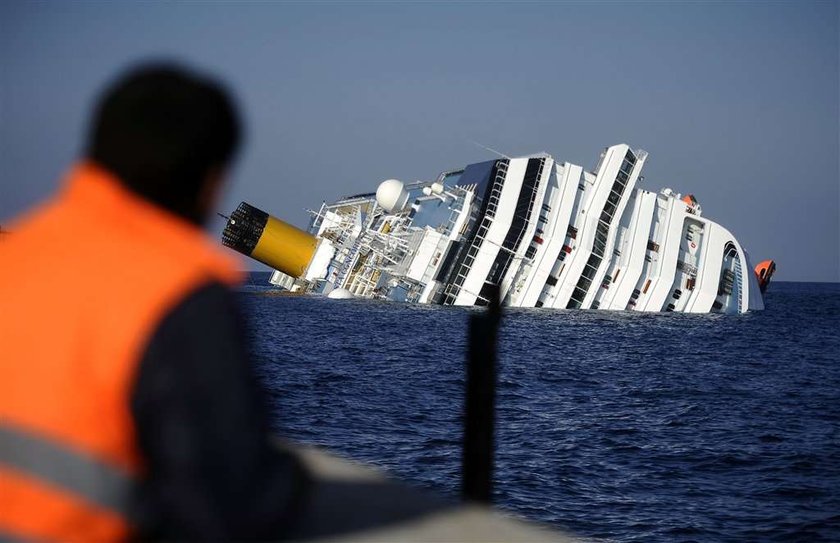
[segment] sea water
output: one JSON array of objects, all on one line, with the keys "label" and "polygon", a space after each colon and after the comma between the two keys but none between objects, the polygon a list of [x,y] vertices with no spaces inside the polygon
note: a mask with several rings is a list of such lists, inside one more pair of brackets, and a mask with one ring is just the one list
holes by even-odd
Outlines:
[{"label": "sea water", "polygon": [[[618,541],[840,540],[840,284],[773,283],[767,295],[767,310],[740,315],[697,315],[538,309],[506,311],[500,328],[495,503],[515,514],[581,535]],[[454,497],[458,496],[467,321],[474,309],[351,300],[266,295],[266,274],[255,274],[240,296],[248,324],[258,374],[266,390],[276,431],[292,439],[322,445],[340,454],[384,468],[398,479]]]}]

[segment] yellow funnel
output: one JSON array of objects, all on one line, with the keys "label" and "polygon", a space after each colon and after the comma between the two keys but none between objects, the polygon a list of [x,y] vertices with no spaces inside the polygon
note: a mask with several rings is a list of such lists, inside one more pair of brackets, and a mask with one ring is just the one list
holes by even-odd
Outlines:
[{"label": "yellow funnel", "polygon": [[222,244],[295,278],[304,274],[315,252],[318,242],[316,237],[268,214],[242,201],[230,218],[222,235]]}]

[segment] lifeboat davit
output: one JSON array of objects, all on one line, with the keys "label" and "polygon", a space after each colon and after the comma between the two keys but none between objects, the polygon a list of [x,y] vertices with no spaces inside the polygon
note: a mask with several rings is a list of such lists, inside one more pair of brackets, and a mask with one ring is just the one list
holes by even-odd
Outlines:
[{"label": "lifeboat davit", "polygon": [[754,270],[756,275],[761,293],[764,294],[776,269],[776,263],[772,260],[764,260],[757,265]]}]

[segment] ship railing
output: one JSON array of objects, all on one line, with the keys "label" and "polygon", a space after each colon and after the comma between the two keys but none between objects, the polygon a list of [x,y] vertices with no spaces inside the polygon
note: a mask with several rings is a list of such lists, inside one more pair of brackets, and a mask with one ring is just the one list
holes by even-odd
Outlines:
[{"label": "ship railing", "polygon": [[444,289],[447,299],[452,298],[453,303],[458,294],[476,257],[469,252],[474,248],[477,250],[484,241],[490,226],[495,216],[500,198],[504,181],[508,170],[508,162],[500,162],[492,185],[485,212],[473,241],[467,249],[467,253],[460,265],[455,280]]},{"label": "ship railing", "polygon": [[440,231],[444,235],[450,235],[454,228],[461,213],[464,209],[464,205],[466,201],[463,197],[459,197],[459,199],[455,202],[460,201],[461,205],[457,208],[454,204],[451,211],[450,215],[447,221],[442,227]]}]

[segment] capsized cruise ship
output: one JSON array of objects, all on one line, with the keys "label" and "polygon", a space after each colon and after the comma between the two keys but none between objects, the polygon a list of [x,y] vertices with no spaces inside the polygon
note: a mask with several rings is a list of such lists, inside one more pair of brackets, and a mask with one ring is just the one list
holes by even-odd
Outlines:
[{"label": "capsized cruise ship", "polygon": [[754,269],[746,252],[730,231],[703,216],[700,203],[691,195],[683,196],[667,188],[655,193],[639,186],[647,153],[622,144],[605,148],[593,172],[543,153],[528,156],[491,160],[441,173],[435,180],[406,183],[391,179],[380,183],[375,192],[349,196],[315,210],[307,233],[242,202],[229,218],[222,236],[224,244],[275,269],[270,283],[295,292],[461,306],[486,305],[494,285],[498,285],[503,305],[515,307],[735,313],[764,309],[763,294],[775,269],[774,261],[764,261]]}]

